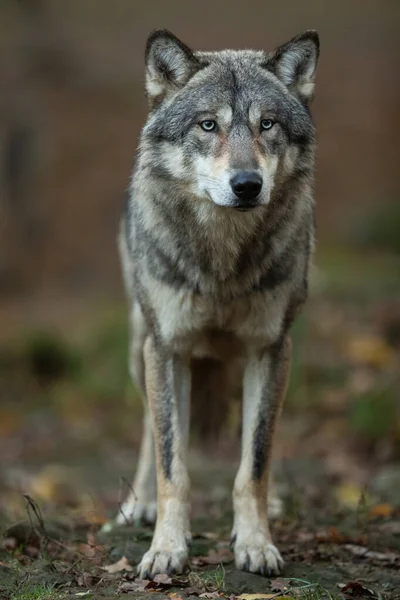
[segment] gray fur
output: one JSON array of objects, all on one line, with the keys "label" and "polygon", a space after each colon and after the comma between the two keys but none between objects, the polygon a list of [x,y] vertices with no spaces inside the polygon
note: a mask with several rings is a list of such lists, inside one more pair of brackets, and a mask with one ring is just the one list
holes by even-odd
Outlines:
[{"label": "gray fur", "polygon": [[[283,397],[290,355],[286,333],[307,296],[308,272],[314,237],[314,177],[315,131],[308,104],[312,98],[319,46],[317,33],[311,31],[296,37],[270,54],[263,51],[194,52],[167,31],[159,31],[150,36],[146,51],[146,85],[150,111],[140,139],[139,151],[120,231],[120,245],[126,286],[135,317],[132,326],[141,330],[141,339],[148,340],[148,358],[159,375],[145,375],[158,456],[158,485],[180,501],[182,516],[173,525],[180,554],[168,557],[163,544],[169,544],[164,490],[159,503],[160,517],[152,547],[142,561],[141,575],[155,574],[166,564],[174,564],[176,570],[182,569],[186,541],[175,532],[187,531],[186,468],[182,461],[186,435],[177,427],[178,388],[189,389],[189,378],[181,377],[192,357],[210,357],[228,361],[238,358],[246,365],[245,417],[242,460],[235,486],[235,553],[237,566],[261,573],[278,572],[283,561],[271,541],[267,522],[249,513],[248,523],[263,532],[256,549],[243,532],[243,514],[248,504],[245,494],[266,496],[273,433]],[[233,175],[242,172],[256,172],[262,179],[261,191],[249,209],[236,196],[230,183]],[[214,122],[214,130],[205,132],[200,125],[205,120]],[[260,125],[263,120],[273,121],[267,130]]]}]

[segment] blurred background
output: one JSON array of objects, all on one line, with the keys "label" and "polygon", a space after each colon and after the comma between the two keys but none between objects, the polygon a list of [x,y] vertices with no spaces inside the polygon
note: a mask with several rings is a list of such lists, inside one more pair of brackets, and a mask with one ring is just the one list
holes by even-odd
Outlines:
[{"label": "blurred background", "polygon": [[[295,487],[316,498],[318,473],[329,480],[335,501],[354,508],[366,494],[391,507],[400,504],[400,296],[400,182],[399,169],[400,99],[399,62],[400,3],[388,0],[355,2],[313,0],[270,2],[265,0],[181,2],[114,0],[2,0],[0,8],[0,462],[0,517],[10,522],[25,511],[20,491],[28,491],[42,505],[73,506],[99,524],[115,510],[127,480],[133,476],[141,428],[141,406],[127,371],[127,313],[115,242],[118,221],[146,108],[143,85],[145,40],[153,28],[168,28],[194,48],[254,47],[270,50],[306,28],[318,29],[322,41],[313,114],[318,128],[319,145],[317,170],[318,240],[310,302],[293,330],[295,346],[291,381],[277,447],[278,469],[287,498]],[[199,484],[194,503],[200,511],[211,498],[230,497],[222,481],[231,481],[239,453],[240,409],[235,401],[222,429],[201,444],[195,439],[190,456],[195,479]]]}]

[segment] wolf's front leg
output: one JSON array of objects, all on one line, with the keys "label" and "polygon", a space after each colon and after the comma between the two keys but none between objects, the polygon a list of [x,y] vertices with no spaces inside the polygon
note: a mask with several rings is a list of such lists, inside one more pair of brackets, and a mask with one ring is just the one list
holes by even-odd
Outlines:
[{"label": "wolf's front leg", "polygon": [[[182,405],[189,401],[190,387],[190,363],[170,354],[151,337],[146,340],[144,349],[146,389],[149,406],[152,417],[156,455],[157,477],[157,521],[150,550],[144,555],[138,568],[141,578],[145,579],[160,573],[179,573],[183,571],[188,559],[188,542],[190,538],[188,493],[189,495],[189,482],[185,460],[186,427],[180,427],[180,418],[178,414],[178,404]],[[177,398],[185,393],[186,398]]]},{"label": "wolf's front leg", "polygon": [[279,573],[284,563],[278,550],[272,543],[267,514],[267,501],[270,464],[273,436],[286,388],[291,349],[290,340],[286,339],[261,355],[250,358],[245,370],[243,392],[243,430],[241,463],[236,477],[233,491],[234,517],[233,538],[236,566],[246,571],[268,575]]}]

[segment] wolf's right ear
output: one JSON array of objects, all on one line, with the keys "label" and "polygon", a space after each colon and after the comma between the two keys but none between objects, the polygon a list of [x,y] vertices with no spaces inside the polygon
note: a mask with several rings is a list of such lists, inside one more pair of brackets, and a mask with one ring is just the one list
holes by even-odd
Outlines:
[{"label": "wolf's right ear", "polygon": [[146,66],[146,88],[150,106],[152,108],[158,105],[168,96],[181,87],[183,87],[192,76],[201,66],[191,49],[184,44],[175,36],[167,30],[157,30],[150,35],[147,42],[145,58]]}]

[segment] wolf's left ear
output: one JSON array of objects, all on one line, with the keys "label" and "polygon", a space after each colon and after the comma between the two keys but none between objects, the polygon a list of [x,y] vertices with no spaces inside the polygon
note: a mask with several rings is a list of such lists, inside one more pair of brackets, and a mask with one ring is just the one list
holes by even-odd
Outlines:
[{"label": "wolf's left ear", "polygon": [[191,49],[182,42],[168,30],[156,30],[150,36],[147,41],[145,58],[146,66],[146,88],[151,108],[158,105],[167,97],[185,85],[192,76],[201,66]]},{"label": "wolf's left ear", "polygon": [[301,101],[308,103],[312,99],[314,91],[316,67],[319,55],[319,38],[318,33],[314,30],[308,30],[292,39],[288,42],[280,46],[273,52],[268,57],[265,67],[272,71],[288,88],[291,92],[298,96]]}]

